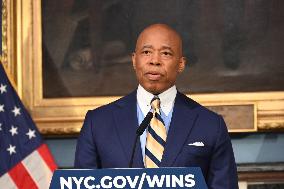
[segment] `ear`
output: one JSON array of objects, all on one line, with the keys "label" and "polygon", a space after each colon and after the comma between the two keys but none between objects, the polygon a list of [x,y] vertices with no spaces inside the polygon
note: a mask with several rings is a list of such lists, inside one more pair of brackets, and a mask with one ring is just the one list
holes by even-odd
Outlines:
[{"label": "ear", "polygon": [[184,72],[183,71],[185,68],[186,62],[186,58],[185,57],[181,57],[179,62],[178,73]]},{"label": "ear", "polygon": [[134,70],[136,70],[136,52],[133,52],[132,55],[132,62]]}]

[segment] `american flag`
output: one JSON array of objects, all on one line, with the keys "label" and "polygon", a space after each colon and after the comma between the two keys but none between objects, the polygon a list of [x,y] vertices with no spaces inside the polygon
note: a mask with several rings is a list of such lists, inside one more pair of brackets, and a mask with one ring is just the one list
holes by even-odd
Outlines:
[{"label": "american flag", "polygon": [[46,144],[44,144],[39,132],[31,118],[12,86],[8,79],[2,64],[0,62],[0,188],[11,189],[17,188],[22,189],[48,188],[54,171],[57,167],[49,150]]}]

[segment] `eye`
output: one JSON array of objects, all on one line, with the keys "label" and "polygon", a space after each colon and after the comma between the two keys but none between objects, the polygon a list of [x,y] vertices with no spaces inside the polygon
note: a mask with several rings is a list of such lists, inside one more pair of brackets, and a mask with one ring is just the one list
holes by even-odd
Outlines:
[{"label": "eye", "polygon": [[174,54],[172,52],[168,51],[162,51],[162,55],[167,56],[172,56]]},{"label": "eye", "polygon": [[146,55],[150,55],[151,53],[152,52],[148,50],[144,50],[143,49],[142,54]]}]

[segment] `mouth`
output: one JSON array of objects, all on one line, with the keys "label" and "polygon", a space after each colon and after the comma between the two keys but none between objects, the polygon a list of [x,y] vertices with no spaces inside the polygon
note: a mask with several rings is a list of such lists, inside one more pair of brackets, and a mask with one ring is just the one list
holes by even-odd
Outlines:
[{"label": "mouth", "polygon": [[147,79],[151,80],[152,81],[156,81],[160,80],[163,75],[161,73],[157,72],[147,72],[145,75]]}]

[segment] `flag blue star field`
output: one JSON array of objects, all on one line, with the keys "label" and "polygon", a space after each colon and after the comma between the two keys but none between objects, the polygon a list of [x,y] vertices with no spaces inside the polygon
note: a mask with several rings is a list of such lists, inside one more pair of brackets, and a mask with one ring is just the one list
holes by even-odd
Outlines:
[{"label": "flag blue star field", "polygon": [[49,150],[46,144],[44,144],[39,132],[27,111],[20,100],[16,92],[11,85],[8,79],[2,64],[0,62],[0,188],[16,188],[23,189],[44,188],[48,188],[54,171],[57,167]]}]

